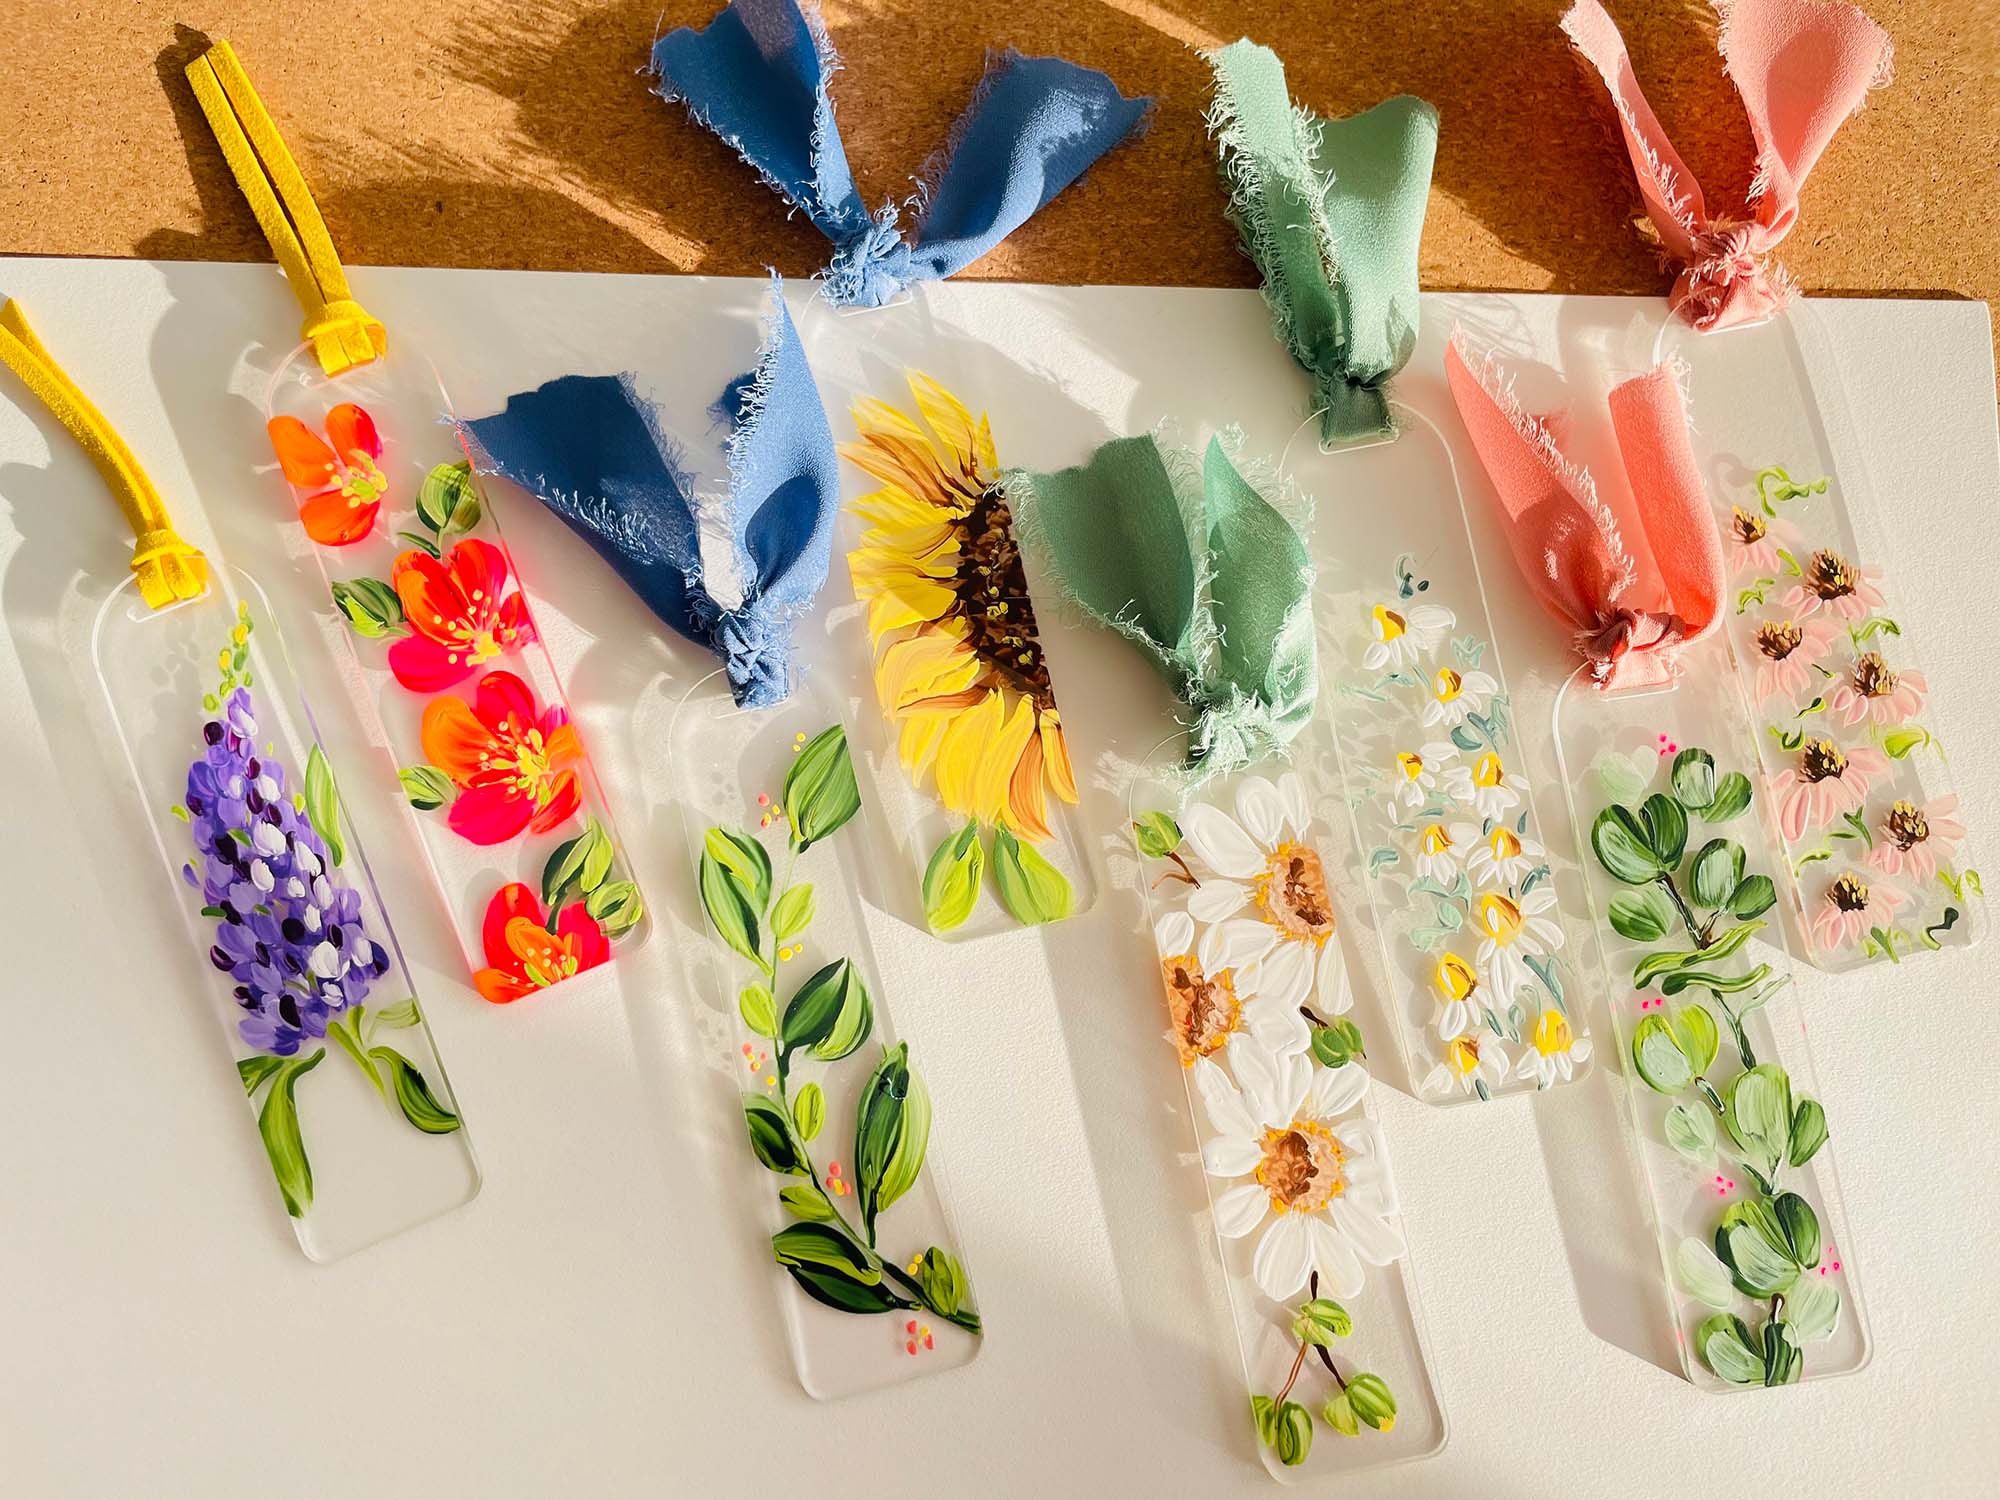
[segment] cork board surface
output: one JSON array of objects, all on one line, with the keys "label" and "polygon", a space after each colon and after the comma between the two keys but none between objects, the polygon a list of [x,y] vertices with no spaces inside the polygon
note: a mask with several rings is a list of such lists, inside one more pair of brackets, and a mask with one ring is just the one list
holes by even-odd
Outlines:
[{"label": "cork board surface", "polygon": [[[706,21],[720,0],[482,0],[222,0],[193,15],[165,0],[33,0],[0,60],[0,252],[211,259],[269,258],[180,73],[203,40],[182,18],[232,41],[302,163],[348,263],[646,272],[809,275],[827,259],[827,244],[711,136],[650,94],[641,70],[659,30]],[[1322,115],[1346,115],[1402,90],[1431,99],[1444,119],[1420,270],[1426,288],[1657,294],[1670,281],[1631,225],[1639,204],[1600,89],[1583,78],[1554,24],[1566,0],[1013,0],[973,8],[902,0],[823,0],[824,17],[847,66],[834,85],[847,150],[869,201],[899,197],[972,92],[988,45],[1064,54],[1161,101],[1151,134],[1112,155],[967,275],[1044,282],[1232,286],[1254,282],[1225,219],[1203,122],[1208,71],[1192,50],[1248,34],[1281,50],[1295,96]],[[1897,76],[1837,137],[1806,187],[1803,218],[1782,253],[1806,290],[2000,299],[2000,7],[1983,0],[1866,0],[1897,43]],[[1753,159],[1743,115],[1714,52],[1714,15],[1704,0],[1609,0],[1655,108],[1712,201],[1741,200]]]}]

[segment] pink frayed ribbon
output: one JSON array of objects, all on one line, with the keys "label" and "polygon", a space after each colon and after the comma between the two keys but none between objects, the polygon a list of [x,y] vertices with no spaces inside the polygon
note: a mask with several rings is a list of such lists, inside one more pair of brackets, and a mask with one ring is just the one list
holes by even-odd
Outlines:
[{"label": "pink frayed ribbon", "polygon": [[1576,52],[1594,68],[1611,94],[1646,210],[1666,258],[1683,267],[1670,296],[1674,309],[1697,329],[1710,330],[1759,321],[1779,311],[1795,292],[1790,277],[1769,257],[1797,220],[1802,183],[1840,125],[1859,108],[1870,89],[1889,81],[1893,49],[1886,33],[1852,4],[1811,0],[1715,0],[1721,20],[1718,48],[1743,104],[1757,153],[1757,169],[1748,196],[1748,218],[1711,217],[1699,184],[1676,153],[1638,85],[1622,36],[1598,0],[1577,0],[1560,23]]},{"label": "pink frayed ribbon", "polygon": [[1550,421],[1525,412],[1490,355],[1468,364],[1461,335],[1454,334],[1444,358],[1450,390],[1498,501],[1498,511],[1518,566],[1544,607],[1575,632],[1574,643],[1599,687],[1657,685],[1672,679],[1677,652],[1716,626],[1724,587],[1722,547],[1689,438],[1677,368],[1664,363],[1615,387],[1608,396],[1609,415],[1646,543],[1644,560],[1627,551],[1611,508],[1601,499],[1591,474],[1564,456]]}]

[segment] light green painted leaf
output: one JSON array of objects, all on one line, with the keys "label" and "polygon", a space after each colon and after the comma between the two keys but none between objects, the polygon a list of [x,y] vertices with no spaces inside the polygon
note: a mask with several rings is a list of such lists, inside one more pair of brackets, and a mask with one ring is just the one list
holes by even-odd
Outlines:
[{"label": "light green painted leaf", "polygon": [[1782,1293],[1792,1282],[1800,1269],[1789,1256],[1782,1229],[1769,1205],[1761,1200],[1746,1200],[1732,1205],[1723,1214],[1715,1235],[1715,1248],[1719,1259],[1731,1269],[1736,1286],[1743,1294],[1760,1300]]},{"label": "light green painted leaf", "polygon": [[384,1070],[391,1084],[397,1105],[407,1122],[423,1133],[438,1135],[457,1132],[461,1125],[459,1116],[439,1099],[415,1064],[391,1047],[377,1045],[369,1049],[368,1057],[378,1067]]},{"label": "light green painted leaf", "polygon": [[1073,895],[1069,881],[1035,847],[1019,840],[1003,826],[994,830],[992,860],[995,883],[1003,904],[1019,923],[1037,925],[1066,919],[1073,911]]},{"label": "light green painted leaf", "polygon": [[1701,812],[1712,806],[1717,790],[1717,779],[1714,757],[1708,752],[1697,747],[1679,751],[1670,769],[1670,783],[1675,799],[1690,812]]},{"label": "light green painted leaf", "polygon": [[923,1290],[923,1299],[929,1310],[941,1317],[951,1318],[963,1312],[970,1294],[969,1281],[960,1261],[949,1252],[939,1247],[930,1247],[924,1252],[919,1269],[919,1282]]},{"label": "light green painted leaf", "polygon": [[1719,995],[1740,993],[1758,987],[1770,976],[1769,964],[1760,963],[1746,973],[1735,975],[1720,974],[1706,969],[1690,968],[1680,969],[1665,976],[1661,981],[1661,990],[1668,996],[1676,996],[1691,987],[1703,988]]},{"label": "light green painted leaf", "polygon": [[799,853],[838,830],[859,811],[860,800],[844,729],[836,724],[819,733],[800,749],[785,779],[781,797],[793,849]]},{"label": "light green painted leaf", "polygon": [[559,845],[546,862],[543,870],[541,896],[545,909],[552,914],[574,897],[587,895],[601,884],[609,870],[613,852],[609,836],[596,818],[589,818],[583,832]]},{"label": "light green painted leaf", "polygon": [[1885,731],[1882,736],[1882,746],[1888,755],[1895,759],[1904,759],[1917,749],[1930,742],[1931,737],[1927,731],[1914,726],[1903,726]]},{"label": "light green painted leaf", "polygon": [[830,1222],[838,1216],[826,1194],[814,1183],[799,1183],[786,1186],[780,1192],[779,1197],[782,1205],[797,1218],[811,1222]]},{"label": "light green painted leaf", "polygon": [[1713,1113],[1706,1107],[1682,1101],[1675,1104],[1670,1108],[1663,1122],[1663,1132],[1669,1144],[1681,1155],[1691,1161],[1704,1166],[1714,1162],[1718,1135]]},{"label": "light green painted leaf", "polygon": [[1314,1432],[1311,1415],[1303,1405],[1294,1401],[1285,1401],[1277,1413],[1276,1441],[1273,1445],[1282,1465],[1294,1468],[1304,1463],[1310,1454]]},{"label": "light green painted leaf", "polygon": [[1720,1313],[1700,1323],[1695,1334],[1696,1346],[1708,1367],[1723,1380],[1733,1384],[1762,1384],[1764,1377],[1764,1362],[1760,1354],[1752,1350],[1752,1334],[1740,1318],[1724,1313]]},{"label": "light green painted leaf", "polygon": [[1766,924],[1760,921],[1733,926],[1714,939],[1706,949],[1663,950],[1645,955],[1634,965],[1634,988],[1641,988],[1679,969],[1706,968],[1734,955]]},{"label": "light green painted leaf", "polygon": [[1786,1317],[1785,1330],[1787,1337],[1800,1346],[1829,1337],[1836,1329],[1841,1308],[1841,1298],[1833,1283],[1815,1272],[1802,1273],[1785,1298]]},{"label": "light green painted leaf", "polygon": [[773,938],[780,943],[786,942],[805,930],[811,924],[816,912],[814,888],[811,882],[790,886],[777,900],[772,915]]},{"label": "light green painted leaf", "polygon": [[634,928],[644,917],[643,899],[635,883],[629,880],[605,881],[589,893],[585,900],[586,911],[596,920],[607,938],[617,938]]},{"label": "light green painted leaf", "polygon": [[739,1012],[744,1022],[755,1034],[769,1038],[777,1037],[777,1027],[775,999],[771,990],[760,983],[744,987],[739,996]]},{"label": "light green painted leaf", "polygon": [[1386,1432],[1393,1428],[1397,1405],[1389,1386],[1379,1375],[1363,1372],[1348,1379],[1346,1392],[1355,1414],[1361,1422],[1372,1428]]},{"label": "light green painted leaf", "polygon": [[1133,824],[1136,846],[1143,857],[1155,859],[1164,858],[1178,851],[1182,840],[1182,832],[1174,819],[1164,812],[1152,811],[1141,815]]},{"label": "light green painted leaf", "polygon": [[420,520],[444,541],[452,534],[468,532],[478,525],[481,509],[469,462],[461,462],[434,466],[422,483],[417,498],[416,507]]},{"label": "light green painted leaf", "polygon": [[253,1094],[279,1070],[285,1060],[269,1054],[258,1053],[238,1060],[239,1076],[247,1094]]},{"label": "light green painted leaf", "polygon": [[298,1079],[318,1065],[326,1055],[323,1046],[310,1054],[283,1059],[271,1075],[271,1084],[259,1113],[258,1128],[289,1216],[302,1219],[313,1202],[313,1177],[300,1126],[295,1091]]},{"label": "light green painted leaf", "polygon": [[324,843],[331,863],[337,867],[343,862],[345,851],[340,825],[338,793],[331,768],[319,744],[315,741],[308,753],[304,786],[307,819]]},{"label": "light green painted leaf", "polygon": [[723,830],[712,828],[699,866],[699,887],[704,908],[716,932],[731,949],[769,972],[769,966],[760,951],[759,918],[762,903],[754,906],[744,884],[716,854],[716,847],[733,850],[737,847],[727,836],[717,839]]},{"label": "light green painted leaf", "polygon": [[1655,1012],[1643,1017],[1635,1031],[1632,1043],[1632,1055],[1635,1067],[1642,1079],[1657,1092],[1669,1095],[1679,1093],[1692,1083],[1694,1072],[1689,1060],[1681,1050],[1667,1017]]},{"label": "light green painted leaf", "polygon": [[[1604,792],[1616,802],[1622,803],[1634,801],[1643,795],[1650,779],[1649,775],[1638,768],[1634,757],[1608,751],[1596,763],[1594,768]],[[1648,751],[1640,751],[1649,766],[1657,757]]]},{"label": "light green painted leaf", "polygon": [[881,1262],[872,1250],[856,1241],[837,1221],[823,1223],[805,1223],[789,1225],[772,1236],[773,1256],[780,1265],[809,1267],[861,1286],[878,1285],[882,1278]]},{"label": "light green painted leaf", "polygon": [[1788,1075],[1776,1064],[1763,1064],[1739,1074],[1731,1083],[1725,1101],[1724,1122],[1730,1136],[1745,1160],[1768,1180],[1788,1153],[1792,1111],[1792,1103]]},{"label": "light green painted leaf", "polygon": [[743,832],[712,826],[704,836],[704,854],[715,859],[740,887],[757,915],[761,917],[767,909],[770,898],[772,873],[768,854],[757,840]]},{"label": "light green painted leaf", "polygon": [[1678,1009],[1671,1020],[1676,1040],[1697,1076],[1705,1074],[1714,1061],[1719,1049],[1719,1033],[1715,1020],[1705,1007],[1697,1003],[1690,1003]]},{"label": "light green painted leaf", "polygon": [[372,1029],[405,1029],[416,1026],[421,1019],[418,1002],[412,997],[397,1003],[375,1010]]},{"label": "light green painted leaf", "polygon": [[1351,1437],[1358,1435],[1359,1423],[1351,1401],[1345,1393],[1337,1391],[1321,1409],[1321,1418],[1331,1428],[1341,1435]]},{"label": "light green painted leaf", "polygon": [[1325,1347],[1351,1335],[1354,1326],[1351,1314],[1338,1302],[1331,1298],[1316,1297],[1298,1306],[1294,1313],[1291,1326],[1293,1337],[1300,1342]]},{"label": "light green painted leaf", "polygon": [[793,1121],[799,1137],[803,1141],[809,1143],[817,1137],[824,1123],[825,1115],[825,1097],[821,1086],[815,1082],[808,1082],[799,1092],[792,1105]]},{"label": "light green painted leaf", "polygon": [[1714,1310],[1725,1311],[1733,1304],[1734,1292],[1730,1270],[1700,1238],[1690,1236],[1681,1241],[1676,1253],[1677,1276],[1684,1290]]},{"label": "light green painted leaf", "polygon": [[1706,910],[1714,910],[1729,901],[1743,875],[1747,854],[1742,845],[1725,838],[1714,838],[1704,844],[1696,854],[1691,866],[1690,893],[1695,905]]},{"label": "light green painted leaf", "polygon": [[968,821],[963,827],[945,838],[931,855],[923,877],[922,892],[926,920],[935,933],[953,930],[969,918],[977,903],[983,878],[985,858],[977,821]]},{"label": "light green painted leaf", "polygon": [[399,768],[398,779],[410,804],[421,811],[431,811],[454,799],[455,788],[448,774],[440,768],[429,765],[416,765]]},{"label": "light green painted leaf", "polygon": [[1609,922],[1620,935],[1637,942],[1655,942],[1675,926],[1677,918],[1667,898],[1656,886],[1619,891],[1609,903]]}]

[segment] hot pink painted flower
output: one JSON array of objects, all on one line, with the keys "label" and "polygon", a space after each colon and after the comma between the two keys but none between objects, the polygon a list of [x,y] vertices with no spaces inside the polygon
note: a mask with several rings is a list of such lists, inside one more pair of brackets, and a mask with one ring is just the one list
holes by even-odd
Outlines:
[{"label": "hot pink painted flower", "polygon": [[1820,906],[1812,917],[1811,929],[1814,942],[1823,949],[1835,950],[1855,942],[1872,929],[1892,923],[1895,909],[1906,903],[1908,897],[1893,885],[1884,883],[1870,884],[1851,872],[1839,876],[1826,887]]},{"label": "hot pink painted flower", "polygon": [[1798,550],[1798,531],[1790,523],[1738,507],[1733,507],[1724,527],[1727,553],[1734,568],[1743,574],[1776,574],[1781,566],[1777,548],[1781,545],[1794,552]]},{"label": "hot pink painted flower", "polygon": [[1887,757],[1873,747],[1859,746],[1844,750],[1826,737],[1808,737],[1798,751],[1796,765],[1778,774],[1773,784],[1782,831],[1788,842],[1798,842],[1810,830],[1824,829],[1836,819],[1861,807],[1873,778],[1888,772]]},{"label": "hot pink painted flower", "polygon": [[1867,722],[1885,726],[1906,723],[1920,712],[1928,690],[1925,677],[1921,672],[1892,670],[1879,653],[1871,651],[1857,656],[1848,673],[1828,694],[1828,707],[1845,725],[1852,726]]},{"label": "hot pink painted flower", "polygon": [[1824,608],[1850,620],[1857,620],[1885,603],[1875,581],[1882,577],[1880,568],[1855,565],[1838,553],[1823,549],[1812,553],[1805,563],[1801,579],[1788,590],[1782,603],[1802,618]]},{"label": "hot pink painted flower", "polygon": [[1760,705],[1774,696],[1781,696],[1795,703],[1808,698],[1814,679],[1811,668],[1827,654],[1837,634],[1837,627],[1827,618],[1767,619],[1759,624],[1754,637],[1758,655],[1755,680],[1756,699]]},{"label": "hot pink painted flower", "polygon": [[1869,856],[1869,865],[1884,874],[1923,882],[1933,878],[1941,865],[1948,863],[1965,834],[1965,828],[1954,816],[1958,799],[1953,795],[1933,799],[1921,806],[1902,799],[1895,801],[1878,827],[1878,839]]}]

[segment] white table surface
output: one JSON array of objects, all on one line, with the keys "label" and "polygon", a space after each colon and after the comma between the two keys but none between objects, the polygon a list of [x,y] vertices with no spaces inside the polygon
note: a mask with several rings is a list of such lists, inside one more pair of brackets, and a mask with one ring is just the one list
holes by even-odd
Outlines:
[{"label": "white table surface", "polygon": [[[682,970],[667,939],[533,1007],[484,1005],[442,941],[411,954],[486,1180],[471,1205],[328,1268],[300,1257],[283,1220],[115,747],[92,740],[87,622],[129,555],[123,524],[74,443],[0,375],[0,736],[5,1020],[0,1047],[0,1494],[42,1496],[1018,1495],[1263,1495],[1211,1243],[1135,892],[1113,889],[1069,925],[948,947],[877,911],[872,928],[900,1030],[921,1040],[954,1201],[990,1337],[972,1366],[843,1403],[815,1403],[797,1387],[754,1214],[722,1190],[742,1145],[673,1010]],[[1436,1460],[1341,1481],[1344,1496],[1989,1495],[2000,1452],[1991,1394],[2000,1375],[2000,1117],[1991,1011],[2000,946],[1801,982],[1876,1348],[1854,1377],[1721,1400],[1687,1385],[1660,1329],[1653,1252],[1622,1137],[1614,1072],[1537,1100],[1438,1112],[1378,1082],[1451,1441]],[[812,306],[801,320],[839,436],[847,398],[918,362],[994,414],[1003,460],[1051,468],[1168,415],[1192,435],[1230,419],[1271,452],[1292,432],[1302,388],[1250,292],[960,285],[927,289],[919,306],[849,321]],[[260,573],[306,672],[339,670],[313,615],[312,570],[285,556],[248,366],[289,346],[297,312],[268,267],[18,259],[0,262],[0,293],[20,297],[48,346],[126,435],[192,535]],[[2000,822],[2000,704],[1992,661],[2000,479],[1988,314],[1982,304],[1848,300],[1821,306],[1884,505],[1885,563],[1926,661],[1967,820],[1990,857]],[[684,431],[751,350],[754,282],[361,269],[356,292],[393,330],[435,358],[467,413],[561,373],[634,370]],[[685,889],[655,728],[706,659],[662,633],[589,551],[531,504],[513,504],[505,523],[644,882],[660,901]],[[1123,643],[1052,619],[1050,650],[1079,763],[1145,752],[1165,729],[1166,696]],[[1436,382],[1443,332],[1457,317],[1541,338],[1559,326],[1657,315],[1651,303],[1434,295],[1408,387]],[[434,903],[381,762],[346,791],[393,904]],[[1545,703],[1561,645],[1504,565],[1486,575],[1516,697]],[[1570,841],[1539,713],[1523,712],[1552,839]],[[1084,814],[1100,830],[1120,816],[1112,793],[1087,786]],[[851,597],[837,559],[827,600]]]}]

